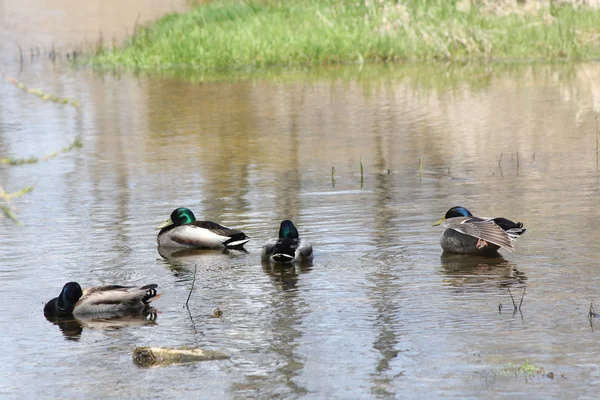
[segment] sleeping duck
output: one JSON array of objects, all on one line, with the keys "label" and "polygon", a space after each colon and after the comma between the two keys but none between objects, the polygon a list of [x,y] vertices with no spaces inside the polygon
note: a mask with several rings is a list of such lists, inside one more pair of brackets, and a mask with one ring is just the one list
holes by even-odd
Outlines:
[{"label": "sleeping duck", "polygon": [[150,308],[149,303],[157,299],[161,296],[156,289],[159,285],[151,284],[140,287],[122,286],[115,285],[87,288],[82,290],[81,286],[76,282],[68,282],[64,286],[59,296],[49,301],[44,308],[44,313],[47,318],[52,317],[59,317],[73,315],[90,315],[94,314],[119,315],[142,313]]},{"label": "sleeping duck", "polygon": [[281,222],[278,238],[270,239],[263,247],[261,253],[261,259],[264,261],[270,261],[281,264],[288,263],[308,261],[312,261],[313,257],[313,252],[312,245],[307,241],[299,237],[298,230],[290,220],[285,220]]},{"label": "sleeping duck", "polygon": [[240,248],[250,240],[242,231],[236,229],[232,229],[210,221],[197,221],[192,211],[186,208],[177,208],[171,214],[170,218],[158,227],[160,230],[157,237],[158,246],[197,248],[217,248],[221,247],[232,248],[236,247]]},{"label": "sleeping duck", "polygon": [[505,218],[500,217],[496,218],[487,218],[475,217],[466,208],[458,206],[448,210],[444,217],[433,224],[433,226],[441,225],[447,229],[442,233],[440,241],[442,249],[446,252],[468,254],[492,254],[497,252],[501,248],[510,251],[514,251],[513,243],[522,234],[526,231],[521,222],[516,223]]}]

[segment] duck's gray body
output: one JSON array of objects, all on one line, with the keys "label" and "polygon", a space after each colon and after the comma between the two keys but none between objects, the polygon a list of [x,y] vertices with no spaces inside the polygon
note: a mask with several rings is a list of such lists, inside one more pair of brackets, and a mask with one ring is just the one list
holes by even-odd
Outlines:
[{"label": "duck's gray body", "polygon": [[263,247],[261,253],[261,260],[268,261],[279,264],[283,264],[305,262],[310,262],[313,258],[313,250],[310,242],[300,237],[297,229],[290,220],[285,220],[281,222],[278,238],[270,239]]},{"label": "duck's gray body", "polygon": [[491,218],[485,218],[473,216],[465,207],[457,206],[448,210],[444,217],[434,223],[434,226],[442,225],[445,229],[440,238],[440,243],[443,250],[450,253],[482,255],[488,255],[496,253],[501,248],[508,251],[514,251],[513,242],[517,240],[526,230],[521,222],[516,223],[503,217]]},{"label": "duck's gray body", "polygon": [[68,282],[63,288],[60,295],[47,303],[44,308],[44,314],[48,317],[55,317],[85,315],[110,315],[114,316],[140,313],[150,308],[150,303],[161,296],[156,289],[159,285],[151,284],[140,287],[136,287],[113,285],[82,289],[77,282]]},{"label": "duck's gray body", "polygon": [[486,255],[495,254],[501,247],[491,243],[488,243],[486,247],[478,248],[477,245],[479,239],[475,237],[463,234],[452,229],[446,229],[442,234],[440,240],[441,247],[445,252],[463,254]]},{"label": "duck's gray body", "polygon": [[114,314],[118,315],[130,313],[139,313],[145,310],[149,307],[149,302],[159,297],[156,293],[156,284],[139,287],[111,286],[84,288],[83,295],[75,305],[72,315],[109,314]]},{"label": "duck's gray body", "polygon": [[261,253],[261,259],[264,261],[269,261],[282,264],[285,263],[289,263],[308,262],[313,260],[313,251],[311,243],[301,238],[296,239],[270,239],[263,247]]}]

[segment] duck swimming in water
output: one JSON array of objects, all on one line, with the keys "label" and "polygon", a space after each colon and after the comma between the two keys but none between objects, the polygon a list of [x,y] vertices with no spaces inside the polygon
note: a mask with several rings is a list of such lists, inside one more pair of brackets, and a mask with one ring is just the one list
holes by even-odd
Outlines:
[{"label": "duck swimming in water", "polygon": [[473,254],[492,254],[497,252],[501,248],[512,252],[514,249],[513,242],[517,240],[526,230],[521,222],[516,223],[503,217],[493,218],[485,218],[473,216],[470,211],[463,207],[458,206],[450,209],[446,212],[445,216],[433,224],[433,226],[441,225],[447,229],[441,235],[440,243],[443,250],[450,253]]},{"label": "duck swimming in water", "polygon": [[197,248],[240,248],[250,240],[242,231],[226,227],[214,222],[208,221],[197,221],[192,211],[186,208],[177,208],[171,213],[170,218],[158,227],[160,230],[157,237],[158,246]]},{"label": "duck swimming in water", "polygon": [[63,287],[59,296],[49,301],[44,308],[44,313],[47,318],[52,317],[60,317],[72,315],[110,314],[115,315],[121,315],[141,313],[149,309],[150,307],[149,303],[157,299],[161,296],[156,289],[159,285],[151,284],[140,287],[122,286],[115,285],[96,287],[91,287],[84,289],[76,282],[68,282]]},{"label": "duck swimming in water", "polygon": [[313,251],[311,243],[301,238],[300,237],[297,229],[290,220],[283,220],[280,225],[279,234],[278,238],[270,239],[263,247],[261,253],[261,259],[264,261],[269,261],[280,264],[308,261],[312,261],[313,257]]}]

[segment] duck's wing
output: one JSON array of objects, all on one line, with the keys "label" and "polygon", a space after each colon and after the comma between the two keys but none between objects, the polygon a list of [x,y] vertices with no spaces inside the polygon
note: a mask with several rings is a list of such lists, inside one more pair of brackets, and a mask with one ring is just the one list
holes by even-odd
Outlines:
[{"label": "duck's wing", "polygon": [[273,251],[278,241],[277,239],[269,239],[262,248],[261,251],[261,260],[267,261],[273,253]]},{"label": "duck's wing", "polygon": [[241,230],[235,229],[230,228],[211,221],[194,221],[193,223],[187,226],[193,226],[201,228],[209,231],[214,235],[222,237],[221,243],[227,247],[231,247],[242,246],[250,240]]},{"label": "duck's wing", "polygon": [[514,251],[514,247],[512,243],[518,236],[518,234],[505,231],[502,227],[496,224],[493,219],[489,219],[474,217],[458,217],[454,218],[445,219],[443,226],[464,234],[489,242],[509,251]]},{"label": "duck's wing", "polygon": [[145,305],[157,299],[161,296],[156,289],[159,285],[153,284],[140,287],[119,286],[115,285],[87,288],[83,291],[83,295],[76,304],[74,311],[81,314],[107,312],[116,312],[144,308]]},{"label": "duck's wing", "polygon": [[179,226],[166,232],[166,239],[161,240],[159,233],[159,244],[167,245],[165,242],[170,241],[183,246],[187,246],[204,248],[231,247],[241,247],[250,240],[244,233],[238,230],[228,228],[209,221],[195,221],[195,223]]},{"label": "duck's wing", "polygon": [[300,239],[299,244],[297,251],[302,255],[304,261],[311,261],[313,258],[313,251],[312,244],[308,241],[304,239]]}]

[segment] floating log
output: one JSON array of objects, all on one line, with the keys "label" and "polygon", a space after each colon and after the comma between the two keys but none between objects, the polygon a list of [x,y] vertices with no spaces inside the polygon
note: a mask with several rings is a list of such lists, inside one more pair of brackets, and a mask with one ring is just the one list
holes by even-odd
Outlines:
[{"label": "floating log", "polygon": [[212,360],[220,360],[227,359],[230,357],[222,352],[211,350],[205,350],[197,348],[191,348],[185,347],[173,349],[168,348],[148,347],[136,347],[133,353],[133,362],[137,365],[144,367],[158,366],[162,366]]}]

